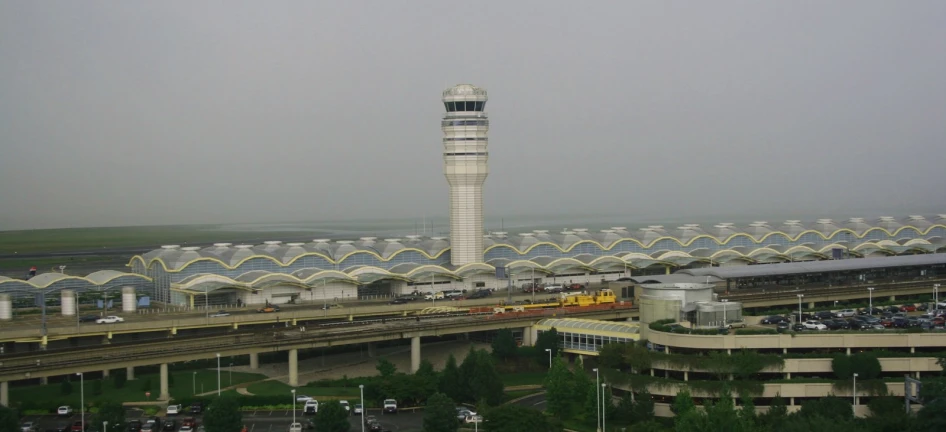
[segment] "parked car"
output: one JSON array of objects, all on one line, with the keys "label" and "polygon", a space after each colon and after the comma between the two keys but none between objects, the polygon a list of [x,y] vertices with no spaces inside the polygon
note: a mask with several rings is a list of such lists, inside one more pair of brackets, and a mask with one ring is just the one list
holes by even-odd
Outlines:
[{"label": "parked car", "polygon": [[400,297],[402,298],[395,298],[388,303],[392,305],[405,304],[409,302],[409,300],[405,298],[404,298]]},{"label": "parked car", "polygon": [[915,312],[917,309],[915,305],[909,304],[907,305],[903,305],[899,308],[900,312]]},{"label": "parked car", "polygon": [[394,399],[385,399],[383,402],[383,412],[389,414],[396,414],[398,411],[397,401]]},{"label": "parked car", "polygon": [[806,326],[804,324],[800,323],[797,323],[792,326],[792,331],[799,332],[806,330]]},{"label": "parked car", "polygon": [[837,311],[836,316],[842,318],[852,317],[856,315],[856,311],[853,309],[844,309]]},{"label": "parked car", "polygon": [[32,422],[25,422],[20,425],[20,428],[21,432],[38,432],[39,429],[36,423]]},{"label": "parked car", "polygon": [[565,291],[565,287],[563,285],[559,284],[552,284],[545,287],[544,291],[550,293],[560,293],[564,291]]},{"label": "parked car", "polygon": [[840,330],[848,327],[847,322],[843,320],[839,319],[836,320],[831,319],[821,321],[826,326],[828,330]]},{"label": "parked car", "polygon": [[319,404],[317,400],[309,398],[311,399],[305,401],[305,404],[303,408],[303,415],[313,415],[317,414],[318,410],[318,406]]},{"label": "parked car", "polygon": [[123,322],[124,320],[123,318],[116,316],[105,316],[107,317],[98,318],[96,321],[97,324],[103,324],[114,323]]},{"label": "parked car", "polygon": [[56,432],[69,432],[70,430],[70,426],[68,423],[64,422],[60,422],[55,429]]},{"label": "parked car", "polygon": [[586,287],[582,284],[578,283],[574,283],[568,286],[568,290],[575,291],[584,291]]},{"label": "parked car", "polygon": [[225,317],[230,316],[230,313],[224,310],[219,310],[219,311],[209,316],[212,318],[219,317]]},{"label": "parked car", "polygon": [[488,297],[493,293],[490,290],[486,289],[482,289],[473,292],[466,298],[471,299],[485,298]]},{"label": "parked car", "polygon": [[203,408],[203,404],[200,402],[195,402],[191,404],[190,409],[190,413],[195,414],[199,414],[201,413]]},{"label": "parked car", "polygon": [[60,416],[71,416],[73,413],[73,409],[69,406],[61,406],[57,408],[57,414]]},{"label": "parked car", "polygon": [[788,322],[788,318],[787,320],[784,316],[774,315],[773,316],[769,316],[764,318],[759,322],[762,324],[778,324],[782,322]]},{"label": "parked car", "polygon": [[172,405],[168,405],[167,409],[166,410],[166,414],[169,416],[174,415],[178,415],[183,410],[183,406],[179,404],[174,405],[173,403]]},{"label": "parked car", "polygon": [[257,309],[258,314],[259,313],[270,313],[279,312],[280,310],[279,306],[273,305],[270,305]]},{"label": "parked car", "polygon": [[817,321],[810,320],[804,322],[803,325],[806,329],[811,330],[827,330],[827,326],[826,325],[822,323]]},{"label": "parked car", "polygon": [[184,425],[182,425],[179,430],[178,432],[193,432],[193,430],[194,430],[192,426]]},{"label": "parked car", "polygon": [[373,415],[367,415],[366,417],[365,415],[364,421],[366,426],[370,424],[372,422],[377,422],[377,420],[375,416]]},{"label": "parked car", "polygon": [[813,316],[816,319],[822,320],[831,319],[835,317],[841,317],[838,314],[830,311],[820,311],[814,313]]},{"label": "parked car", "polygon": [[176,420],[170,419],[172,420],[167,420],[164,425],[163,428],[164,431],[169,431],[174,432],[177,428],[177,424]]},{"label": "parked car", "polygon": [[790,323],[786,321],[782,321],[777,324],[776,329],[778,333],[784,333],[789,331],[791,327]]},{"label": "parked car", "polygon": [[346,400],[342,400],[338,403],[347,411],[345,412],[350,412],[350,406],[348,401]]},{"label": "parked car", "polygon": [[126,431],[129,432],[140,432],[142,425],[141,421],[137,420],[133,420],[129,422],[128,421]]},{"label": "parked car", "polygon": [[458,406],[457,408],[456,406],[457,417],[458,421],[463,421],[465,420],[467,416],[473,416],[477,415],[476,412],[472,411],[466,407]]},{"label": "parked car", "polygon": [[301,423],[297,422],[293,423],[291,423],[289,427],[289,432],[302,432],[303,428]]},{"label": "parked car", "polygon": [[861,320],[857,320],[851,319],[853,320],[848,321],[848,328],[852,330],[865,330],[870,328],[871,324],[865,321]]},{"label": "parked car", "polygon": [[356,404],[354,405],[353,414],[361,414],[363,410],[363,408],[362,404]]},{"label": "parked car", "polygon": [[88,424],[85,424],[81,421],[76,421],[72,424],[71,431],[74,432],[84,432],[83,426],[85,426],[85,429],[88,429]]},{"label": "parked car", "polygon": [[305,395],[300,394],[296,396],[296,401],[299,402],[306,402],[313,399],[313,397]]},{"label": "parked car", "polygon": [[182,420],[182,421],[181,425],[182,431],[184,427],[189,427],[193,428],[196,427],[196,419],[193,417],[187,417]]}]

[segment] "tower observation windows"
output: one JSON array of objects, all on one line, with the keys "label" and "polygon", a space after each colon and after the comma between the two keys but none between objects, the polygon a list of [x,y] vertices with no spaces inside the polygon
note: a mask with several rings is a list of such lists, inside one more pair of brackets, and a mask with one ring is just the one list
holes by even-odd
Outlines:
[{"label": "tower observation windows", "polygon": [[458,101],[456,102],[445,102],[445,107],[448,112],[463,112],[482,111],[486,102],[480,101]]},{"label": "tower observation windows", "polygon": [[446,120],[442,121],[442,127],[461,126],[488,126],[489,124],[488,120],[478,119],[480,120]]}]

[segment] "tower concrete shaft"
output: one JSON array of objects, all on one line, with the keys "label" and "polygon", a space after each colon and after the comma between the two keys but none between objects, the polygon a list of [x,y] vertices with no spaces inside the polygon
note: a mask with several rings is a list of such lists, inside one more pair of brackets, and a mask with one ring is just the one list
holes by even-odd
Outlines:
[{"label": "tower concrete shaft", "polygon": [[487,116],[484,110],[487,99],[487,91],[468,84],[461,84],[443,91],[443,100],[446,110],[442,123],[444,152],[444,173],[449,186],[451,262],[454,266],[483,261],[483,210],[482,187],[488,174],[487,132],[489,127]]}]

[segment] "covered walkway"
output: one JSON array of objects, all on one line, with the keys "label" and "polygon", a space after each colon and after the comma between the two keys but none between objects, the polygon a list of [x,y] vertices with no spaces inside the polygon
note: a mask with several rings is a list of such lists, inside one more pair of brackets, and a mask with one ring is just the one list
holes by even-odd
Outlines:
[{"label": "covered walkway", "polygon": [[560,338],[560,345],[565,352],[586,355],[595,355],[606,343],[622,343],[638,341],[640,337],[638,324],[630,322],[618,322],[572,318],[550,318],[539,321],[534,327],[538,335],[555,328]]}]

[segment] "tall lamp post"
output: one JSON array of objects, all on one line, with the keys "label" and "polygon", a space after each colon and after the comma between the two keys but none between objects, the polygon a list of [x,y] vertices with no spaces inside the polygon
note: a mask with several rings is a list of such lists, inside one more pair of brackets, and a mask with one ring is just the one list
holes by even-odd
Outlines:
[{"label": "tall lamp post", "polygon": [[103,432],[107,432],[107,429],[108,421],[103,421]]},{"label": "tall lamp post", "polygon": [[872,293],[875,288],[873,287],[868,287],[869,295],[869,315],[873,315],[872,298]]},{"label": "tall lamp post", "polygon": [[364,403],[364,385],[359,385],[360,394],[361,408],[361,431],[364,432],[365,423],[364,419],[365,415],[366,407]]},{"label": "tall lamp post", "polygon": [[84,376],[81,372],[76,374],[80,377],[80,411],[81,427],[83,432],[85,432],[84,404]]},{"label": "tall lamp post", "polygon": [[802,320],[802,298],[805,296],[802,294],[797,294],[799,305],[798,319],[797,323],[800,323]]},{"label": "tall lamp post", "polygon": [[728,299],[723,299],[719,300],[723,303],[723,326],[728,328],[727,313],[726,314],[727,310],[726,308],[728,301]]},{"label": "tall lamp post", "polygon": [[596,374],[596,390],[597,396],[596,394],[597,416],[597,430],[600,431],[601,429],[601,404],[600,399],[601,397],[600,380],[599,368],[594,368],[593,370]]},{"label": "tall lamp post", "polygon": [[534,265],[531,270],[532,272],[531,282],[532,300],[533,305],[535,302],[535,294],[537,286],[536,287],[535,278],[535,270]]},{"label": "tall lamp post", "polygon": [[545,351],[548,352],[549,356],[549,368],[551,368],[552,364],[552,351],[550,348],[546,348]]},{"label": "tall lamp post", "polygon": [[295,405],[296,407],[296,389],[291,389],[292,398],[293,412],[293,426],[296,422],[296,410]]},{"label": "tall lamp post", "polygon": [[216,354],[217,360],[217,374],[218,394],[218,398],[221,394],[221,376],[220,361],[221,355],[222,354],[218,353]]},{"label": "tall lamp post", "polygon": [[195,395],[196,395],[196,378],[197,372],[195,371],[193,372],[192,381],[192,389],[193,387],[192,394]]},{"label": "tall lamp post", "polygon": [[232,386],[232,368],[233,364],[234,363],[230,362],[228,370],[228,386]]},{"label": "tall lamp post", "polygon": [[607,397],[605,390],[606,388],[606,383],[601,383],[601,393],[602,399],[601,404],[602,408],[601,419],[601,423],[602,431],[606,430],[606,406],[605,404]]},{"label": "tall lamp post", "polygon": [[934,309],[939,309],[938,303],[938,290],[940,286],[940,284],[935,284],[933,285],[934,289]]},{"label": "tall lamp post", "polygon": [[854,373],[853,376],[852,399],[853,397],[853,406],[852,406],[855,417],[856,417],[856,406],[857,402],[856,391],[856,378],[858,377],[858,373]]}]

